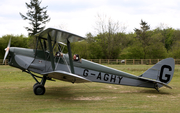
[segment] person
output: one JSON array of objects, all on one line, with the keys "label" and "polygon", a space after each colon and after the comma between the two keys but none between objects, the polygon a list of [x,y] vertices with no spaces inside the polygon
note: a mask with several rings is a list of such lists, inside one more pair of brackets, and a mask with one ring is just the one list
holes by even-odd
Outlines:
[{"label": "person", "polygon": [[74,62],[75,61],[79,61],[79,55],[77,54],[76,53],[73,57]]},{"label": "person", "polygon": [[59,56],[63,57],[63,54],[60,52],[56,52],[55,56],[57,57],[61,57]]}]

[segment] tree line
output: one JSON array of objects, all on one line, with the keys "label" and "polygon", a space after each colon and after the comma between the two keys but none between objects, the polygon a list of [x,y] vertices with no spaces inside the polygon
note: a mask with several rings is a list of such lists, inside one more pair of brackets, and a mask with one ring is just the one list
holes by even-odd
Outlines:
[{"label": "tree line", "polygon": [[157,27],[156,29],[150,30],[150,25],[148,25],[146,21],[141,20],[140,27],[140,29],[134,28],[134,33],[114,32],[113,33],[114,30],[112,26],[114,26],[113,23],[109,23],[107,28],[108,29],[103,32],[101,32],[95,36],[94,36],[90,33],[86,34],[87,40],[80,42],[74,43],[72,49],[73,53],[79,53],[81,57],[91,59],[161,59],[169,57],[172,57],[177,59],[180,58],[180,30],[178,29]]},{"label": "tree line", "polygon": [[[150,25],[148,25],[145,21],[141,20],[140,27],[140,29],[135,28],[133,33],[117,32],[114,28],[114,24],[118,24],[117,23],[109,22],[109,23],[106,30],[101,30],[97,35],[93,36],[92,33],[87,33],[86,36],[86,40],[80,42],[76,42],[71,44],[72,52],[74,54],[79,54],[81,58],[92,59],[161,59],[169,57],[174,57],[172,58],[179,59],[180,57],[180,31],[179,29],[167,28],[163,28],[157,27],[156,29],[150,30]],[[32,45],[36,42],[33,42],[34,37],[27,37],[23,35],[7,35],[0,37],[0,58],[1,60],[4,56],[5,51],[4,50],[6,47],[10,38],[12,38],[11,43],[11,47],[15,47],[32,48]]]}]

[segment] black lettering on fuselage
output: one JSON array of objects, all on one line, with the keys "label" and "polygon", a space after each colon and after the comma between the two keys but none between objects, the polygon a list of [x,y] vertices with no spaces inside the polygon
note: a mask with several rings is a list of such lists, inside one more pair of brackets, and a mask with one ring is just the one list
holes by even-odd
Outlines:
[{"label": "black lettering on fuselage", "polygon": [[120,84],[123,77],[119,77],[121,76],[117,77],[119,78],[119,84]]},{"label": "black lettering on fuselage", "polygon": [[[94,77],[98,77],[96,79],[103,80],[103,81],[109,81],[109,82],[116,83],[116,80],[120,84],[123,77],[117,76],[116,75],[111,75],[106,73],[105,74],[101,75],[101,72],[99,72],[99,74],[96,76],[96,74],[95,73],[91,73],[91,71],[88,70],[88,69],[84,69],[83,74],[84,77],[88,77],[89,75],[92,75],[92,78],[94,76]],[[104,77],[102,78],[102,77]],[[103,76],[104,75],[104,76]],[[119,80],[118,80],[119,79]]]},{"label": "black lettering on fuselage", "polygon": [[89,70],[85,69],[83,73],[83,76],[85,77],[89,76],[88,75]]},{"label": "black lettering on fuselage", "polygon": [[111,83],[114,79],[114,84],[116,80],[116,75],[113,76],[112,74],[111,77],[110,81]]},{"label": "black lettering on fuselage", "polygon": [[100,79],[101,81],[101,73],[100,71],[97,77],[97,79]]},{"label": "black lettering on fuselage", "polygon": [[109,74],[104,74],[104,81],[108,81],[109,79]]},{"label": "black lettering on fuselage", "polygon": [[173,71],[172,70],[171,66],[167,65],[163,65],[161,68],[159,79],[160,81],[166,83],[170,80],[171,76],[170,74],[165,74],[165,77],[168,79],[163,79],[163,73],[165,68],[169,69],[169,71]]}]

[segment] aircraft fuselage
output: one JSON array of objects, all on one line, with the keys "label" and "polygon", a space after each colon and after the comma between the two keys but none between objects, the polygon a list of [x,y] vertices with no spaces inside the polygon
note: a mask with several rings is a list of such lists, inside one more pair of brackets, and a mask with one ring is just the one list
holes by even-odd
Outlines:
[{"label": "aircraft fuselage", "polygon": [[[154,84],[150,83],[144,83],[147,81],[139,80],[138,77],[115,69],[111,68],[83,59],[79,60],[81,61],[73,61],[75,74],[81,76],[90,80],[93,82],[97,82],[114,84],[135,86],[139,85],[139,87],[148,87],[153,88],[154,86]],[[36,53],[34,49],[28,49],[15,47],[11,47],[10,50],[9,65],[15,67],[19,68],[22,70],[28,70],[36,73],[41,74],[53,71],[51,64],[50,58],[48,58],[48,52],[44,53],[40,50],[39,49],[35,58],[35,53]],[[55,65],[55,71],[58,70],[64,71],[70,73],[69,58],[67,54],[63,54],[63,57],[64,58],[56,57],[54,57]],[[53,74],[55,75],[48,76],[48,77],[57,79],[65,81],[71,82],[62,77],[62,76]],[[46,54],[47,57],[45,58],[44,54]],[[64,62],[63,58],[65,59],[65,61]],[[67,65],[66,62],[67,60]],[[138,85],[137,83],[138,81]]]}]

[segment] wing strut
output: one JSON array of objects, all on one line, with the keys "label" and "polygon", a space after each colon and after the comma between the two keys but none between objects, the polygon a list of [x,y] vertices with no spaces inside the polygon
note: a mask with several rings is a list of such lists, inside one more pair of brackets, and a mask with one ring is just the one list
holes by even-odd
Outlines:
[{"label": "wing strut", "polygon": [[50,52],[49,54],[50,54],[51,63],[53,71],[55,70],[55,66],[53,52],[52,43],[51,42],[50,35],[48,33],[48,38],[47,38],[49,45],[48,43]]},{"label": "wing strut", "polygon": [[74,71],[74,67],[72,59],[72,56],[70,43],[67,37],[67,45],[69,58],[70,68],[72,73],[74,74],[75,72]]}]

